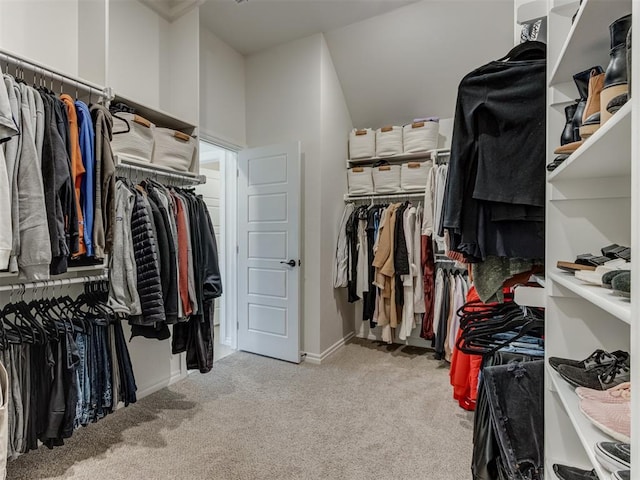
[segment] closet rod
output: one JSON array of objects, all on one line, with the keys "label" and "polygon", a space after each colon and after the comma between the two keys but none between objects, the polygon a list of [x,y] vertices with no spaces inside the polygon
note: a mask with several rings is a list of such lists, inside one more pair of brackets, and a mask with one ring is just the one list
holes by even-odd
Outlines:
[{"label": "closet rod", "polygon": [[40,71],[46,76],[55,77],[61,82],[65,83],[70,86],[80,87],[89,92],[95,91],[96,93],[104,98],[108,97],[105,92],[105,88],[96,84],[71,76],[34,61],[10,52],[0,49],[0,58],[7,62],[14,64],[21,69],[25,65],[36,74]]},{"label": "closet rod", "polygon": [[22,290],[69,285],[76,284],[83,284],[83,283],[107,280],[108,278],[106,274],[102,274],[100,275],[88,276],[40,281],[35,282],[4,285],[0,286],[0,292],[4,292],[9,291],[18,292]]},{"label": "closet rod", "polygon": [[359,195],[355,196],[345,195],[343,199],[347,202],[365,201],[378,200],[393,199],[416,198],[424,198],[425,192],[423,191],[419,191],[415,192],[407,192],[395,194],[387,194]]},{"label": "closet rod", "polygon": [[132,172],[140,172],[154,178],[159,177],[163,177],[181,182],[184,185],[200,185],[206,183],[206,176],[202,175],[175,173],[157,169],[126,163],[117,163],[116,168],[126,169]]}]

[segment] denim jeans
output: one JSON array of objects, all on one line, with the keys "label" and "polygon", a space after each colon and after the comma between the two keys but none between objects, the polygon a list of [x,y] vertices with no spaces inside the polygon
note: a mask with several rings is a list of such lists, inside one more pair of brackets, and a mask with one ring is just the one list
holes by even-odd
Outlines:
[{"label": "denim jeans", "polygon": [[488,401],[491,418],[500,452],[501,463],[507,472],[509,478],[528,480],[539,480],[543,479],[544,461],[544,360],[527,362],[513,362],[506,365],[488,367],[483,370],[484,380],[483,385]]}]

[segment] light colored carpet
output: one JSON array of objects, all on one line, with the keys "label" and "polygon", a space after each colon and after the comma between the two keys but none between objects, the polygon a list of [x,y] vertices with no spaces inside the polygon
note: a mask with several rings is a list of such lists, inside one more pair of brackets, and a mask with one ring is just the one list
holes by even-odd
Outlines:
[{"label": "light colored carpet", "polygon": [[452,400],[447,368],[420,349],[410,347],[384,346],[367,341],[356,340],[343,348],[321,366],[303,364],[299,366],[246,353],[235,353],[216,363],[213,372],[205,376],[197,374],[79,431],[63,446],[51,451],[43,447],[8,464],[8,479],[85,479],[89,480],[174,479],[266,480],[275,479],[339,479],[465,480],[470,478],[472,414],[464,411]]}]

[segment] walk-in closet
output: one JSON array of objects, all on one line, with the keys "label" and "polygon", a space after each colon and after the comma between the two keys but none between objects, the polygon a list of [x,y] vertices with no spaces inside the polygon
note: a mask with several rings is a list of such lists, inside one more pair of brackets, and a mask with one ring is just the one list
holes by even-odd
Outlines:
[{"label": "walk-in closet", "polygon": [[632,269],[631,250],[640,249],[638,105],[640,52],[633,45],[633,21],[639,2],[619,0],[0,0],[0,480],[122,479],[265,480],[329,479],[526,480],[640,480],[638,436],[640,404],[630,385],[638,376],[638,269]]}]

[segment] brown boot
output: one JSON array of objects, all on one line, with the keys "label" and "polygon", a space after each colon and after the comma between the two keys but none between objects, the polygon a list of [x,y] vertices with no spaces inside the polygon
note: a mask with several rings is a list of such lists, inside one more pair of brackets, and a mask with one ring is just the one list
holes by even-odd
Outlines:
[{"label": "brown boot", "polygon": [[583,114],[582,125],[579,130],[580,136],[583,141],[597,131],[601,124],[601,116],[600,109],[601,105],[600,95],[604,85],[605,73],[596,74],[596,72],[592,71],[589,83],[589,89],[587,102]]}]

